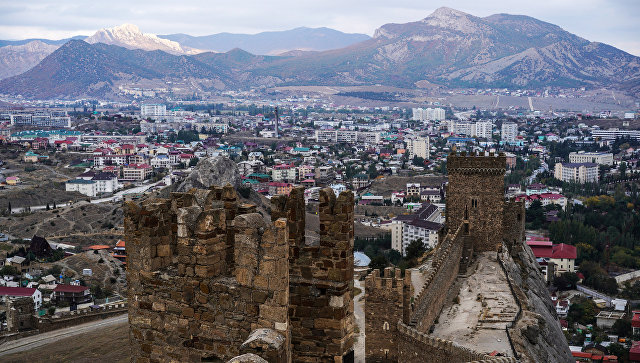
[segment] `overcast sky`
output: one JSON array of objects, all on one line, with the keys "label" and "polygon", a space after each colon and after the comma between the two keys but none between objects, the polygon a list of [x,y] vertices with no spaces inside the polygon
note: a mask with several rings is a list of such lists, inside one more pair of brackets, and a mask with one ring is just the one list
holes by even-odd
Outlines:
[{"label": "overcast sky", "polygon": [[478,16],[485,16],[497,13],[504,13],[528,15],[560,26],[566,30],[589,40],[608,43],[640,57],[640,0],[467,0],[445,1],[419,0],[321,0],[317,1],[301,0],[259,0],[253,1],[185,0],[164,1],[158,0],[111,0],[107,1],[55,0],[0,0],[0,39],[21,39],[38,37],[42,38],[59,39],[77,35],[92,35],[97,29],[128,23],[138,25],[143,32],[158,34],[185,33],[193,35],[206,35],[220,32],[251,33],[274,30],[284,30],[302,26],[313,27],[325,26],[346,32],[356,32],[372,35],[375,29],[386,23],[402,23],[422,19],[441,6],[448,6]]}]

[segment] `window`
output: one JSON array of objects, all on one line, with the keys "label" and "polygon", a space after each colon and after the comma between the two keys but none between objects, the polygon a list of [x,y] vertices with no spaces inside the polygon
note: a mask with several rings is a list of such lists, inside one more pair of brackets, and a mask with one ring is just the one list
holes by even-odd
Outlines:
[{"label": "window", "polygon": [[388,331],[390,328],[389,324],[386,320],[383,324],[383,330]]}]

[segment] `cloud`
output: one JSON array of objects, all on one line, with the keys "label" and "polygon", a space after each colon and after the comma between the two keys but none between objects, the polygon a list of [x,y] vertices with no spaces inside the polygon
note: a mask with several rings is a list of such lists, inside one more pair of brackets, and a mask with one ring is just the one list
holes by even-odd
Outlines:
[{"label": "cloud", "polygon": [[452,6],[451,1],[429,0],[361,0],[345,1],[341,0],[305,1],[282,0],[260,1],[229,1],[183,0],[179,2],[165,2],[154,0],[111,0],[107,2],[100,1],[60,0],[41,0],[37,1],[15,1],[0,5],[0,39],[21,39],[34,37],[61,38],[77,35],[90,35],[98,29],[126,23],[136,24],[145,32],[157,34],[184,33],[195,35],[203,35],[221,32],[252,33],[274,30],[283,30],[301,26],[316,27],[324,26],[348,32],[357,32],[372,35],[375,29],[386,23],[402,23],[422,19],[441,6],[450,6],[477,16],[486,16],[496,13],[507,13],[528,15],[560,26],[569,31],[587,39],[617,45],[634,54],[639,55],[636,39],[640,31],[640,1],[632,0],[539,0],[535,1],[475,0],[459,0]]}]

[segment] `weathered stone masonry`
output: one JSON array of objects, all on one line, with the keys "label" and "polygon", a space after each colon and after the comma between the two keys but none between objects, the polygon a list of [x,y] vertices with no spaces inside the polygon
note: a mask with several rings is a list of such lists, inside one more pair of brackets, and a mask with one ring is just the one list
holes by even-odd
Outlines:
[{"label": "weathered stone masonry", "polygon": [[[481,156],[451,153],[448,157],[449,184],[447,193],[446,224],[440,235],[439,243],[423,276],[425,281],[415,298],[410,289],[402,286],[411,286],[410,279],[391,278],[389,270],[381,280],[378,270],[367,276],[365,309],[367,338],[365,352],[367,362],[464,362],[484,360],[491,361],[516,361],[513,357],[496,358],[472,351],[455,343],[430,336],[429,332],[445,304],[448,292],[459,274],[466,274],[475,252],[496,251],[506,242],[508,248],[521,245],[524,235],[524,204],[511,201],[504,201],[504,176],[506,161],[504,155]],[[413,299],[410,305],[405,302]]]},{"label": "weathered stone masonry", "polygon": [[304,207],[301,190],[294,190],[290,199],[274,199],[273,223],[269,224],[251,205],[239,205],[233,188],[229,186],[172,194],[170,199],[149,199],[140,205],[130,202],[126,204],[125,230],[128,246],[128,266],[130,334],[132,345],[132,361],[140,362],[161,361],[205,361],[228,360],[243,353],[243,359],[254,354],[272,362],[309,361],[341,361],[353,351],[353,313],[352,290],[353,266],[353,195],[344,192],[337,199],[330,189],[321,191],[321,238],[318,246],[306,246],[304,239]]}]

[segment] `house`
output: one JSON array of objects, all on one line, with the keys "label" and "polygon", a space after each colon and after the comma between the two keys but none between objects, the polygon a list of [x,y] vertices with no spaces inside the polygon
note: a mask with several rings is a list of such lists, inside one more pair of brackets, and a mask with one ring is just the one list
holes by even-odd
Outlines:
[{"label": "house", "polygon": [[424,190],[420,192],[420,198],[422,202],[440,203],[442,199],[441,195],[439,190]]},{"label": "house", "polygon": [[562,243],[560,244],[554,244],[552,250],[552,254],[549,260],[555,264],[556,268],[556,275],[560,275],[565,272],[575,272],[575,261],[577,257],[577,248],[573,246]]},{"label": "house", "polygon": [[531,249],[538,262],[544,261],[549,263],[553,263],[555,276],[558,276],[566,272],[575,272],[575,261],[577,257],[577,250],[575,246],[568,245],[563,243],[559,244],[553,244],[548,238],[540,237],[533,237],[527,240],[527,244]]},{"label": "house", "polygon": [[5,304],[7,299],[15,299],[25,297],[32,297],[34,304],[35,311],[39,310],[42,304],[42,294],[39,290],[35,288],[14,287],[10,287],[0,286],[0,300]]},{"label": "house", "polygon": [[[632,312],[633,316],[632,317],[632,326],[633,334],[634,336],[640,334],[640,310],[635,310],[633,311]],[[640,353],[640,350],[637,352]]]},{"label": "house", "polygon": [[623,319],[625,314],[624,312],[610,311],[600,311],[596,316],[596,324],[599,328],[606,329],[611,329],[616,321]]},{"label": "house", "polygon": [[37,163],[39,159],[39,155],[30,150],[26,152],[23,158],[23,161],[26,162],[33,163]]},{"label": "house", "polygon": [[87,196],[91,197],[95,197],[97,194],[97,182],[92,180],[87,180],[77,178],[79,179],[74,179],[70,180],[65,183],[65,190],[69,192],[76,191]]},{"label": "house", "polygon": [[116,175],[114,173],[104,172],[100,172],[95,174],[91,180],[96,182],[96,195],[100,193],[113,193],[118,187],[118,183]]},{"label": "house", "polygon": [[118,240],[114,248],[113,249],[113,257],[123,262],[124,263],[126,263],[126,254],[125,241],[121,240]]},{"label": "house", "polygon": [[51,301],[57,304],[63,303],[71,305],[75,305],[90,302],[92,299],[90,292],[89,287],[85,286],[75,285],[56,285],[51,297]]},{"label": "house", "polygon": [[27,272],[29,269],[29,262],[25,257],[17,256],[12,256],[14,257],[7,258],[5,264],[5,265],[14,267],[20,272]]},{"label": "house", "polygon": [[151,174],[153,170],[151,166],[143,163],[144,164],[129,164],[123,168],[123,174],[124,180],[139,180],[139,181],[147,179]]}]

